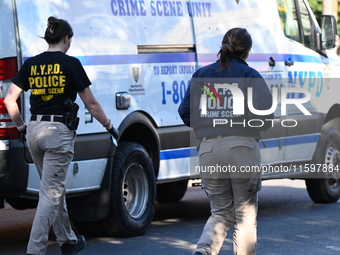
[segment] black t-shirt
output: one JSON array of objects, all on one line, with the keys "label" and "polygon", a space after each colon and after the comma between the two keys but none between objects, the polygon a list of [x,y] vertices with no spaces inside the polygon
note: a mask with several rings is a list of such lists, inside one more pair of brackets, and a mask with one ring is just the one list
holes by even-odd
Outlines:
[{"label": "black t-shirt", "polygon": [[25,91],[31,89],[30,104],[31,106],[30,110],[32,114],[62,115],[67,111],[63,103],[69,98],[73,102],[76,100],[77,93],[83,90],[91,84],[91,83],[85,72],[79,60],[73,57],[69,56],[59,50],[58,52],[44,52],[34,57],[27,59],[17,74],[12,78],[12,82]]}]

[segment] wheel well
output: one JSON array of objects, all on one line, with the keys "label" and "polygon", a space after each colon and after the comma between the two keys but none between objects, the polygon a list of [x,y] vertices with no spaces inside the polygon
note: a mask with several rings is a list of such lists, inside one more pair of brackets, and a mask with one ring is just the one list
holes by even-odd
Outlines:
[{"label": "wheel well", "polygon": [[[327,113],[321,128],[321,136],[329,130],[329,128],[333,127],[337,129],[338,130],[340,130],[340,105],[338,104],[334,104]],[[320,139],[319,139],[313,157],[313,161],[315,161],[315,158],[320,152],[317,151],[321,149],[318,149],[322,144],[322,140]]]},{"label": "wheel well", "polygon": [[[330,121],[336,118],[339,118],[340,116],[340,105],[338,104],[336,104],[332,106],[328,112],[325,118],[324,124],[325,124]],[[340,130],[340,127],[339,128]]]},{"label": "wheel well", "polygon": [[153,163],[154,169],[157,178],[159,170],[160,152],[159,154],[160,148],[160,144],[158,135],[156,131],[155,126],[148,117],[144,114],[140,112],[136,112],[129,115],[122,123],[119,128],[121,133],[119,140],[119,142],[127,141],[131,142],[135,142],[141,144],[146,150],[150,156]]}]

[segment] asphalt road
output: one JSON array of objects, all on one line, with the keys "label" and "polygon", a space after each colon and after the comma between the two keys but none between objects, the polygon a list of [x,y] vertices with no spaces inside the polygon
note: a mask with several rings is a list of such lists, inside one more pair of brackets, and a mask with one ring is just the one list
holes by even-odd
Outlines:
[{"label": "asphalt road", "polygon": [[[340,202],[325,205],[315,204],[311,201],[305,189],[304,181],[279,180],[263,181],[263,187],[259,194],[258,236],[257,255],[327,255],[340,254]],[[158,204],[153,222],[146,234],[138,237],[122,239],[105,237],[88,239],[86,248],[78,254],[85,255],[93,254],[134,255],[150,255],[154,254],[171,255],[178,255],[191,254],[200,235],[205,222],[209,215],[209,202],[200,187],[190,187],[182,201],[172,204]],[[29,235],[31,224],[35,210],[17,211],[7,205],[5,209],[0,210],[0,254],[7,255],[25,254],[26,245]],[[231,228],[220,254],[232,254],[232,230]],[[47,254],[60,254],[60,250],[54,239],[53,235],[51,235]]]}]

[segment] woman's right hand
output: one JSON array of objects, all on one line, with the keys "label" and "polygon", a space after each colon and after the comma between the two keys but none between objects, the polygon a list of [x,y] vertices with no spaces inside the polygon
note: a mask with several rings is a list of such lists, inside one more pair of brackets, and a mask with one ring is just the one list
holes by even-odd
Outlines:
[{"label": "woman's right hand", "polygon": [[117,140],[119,136],[119,132],[118,129],[114,128],[112,124],[111,125],[110,124],[111,128],[107,128],[107,131]]}]

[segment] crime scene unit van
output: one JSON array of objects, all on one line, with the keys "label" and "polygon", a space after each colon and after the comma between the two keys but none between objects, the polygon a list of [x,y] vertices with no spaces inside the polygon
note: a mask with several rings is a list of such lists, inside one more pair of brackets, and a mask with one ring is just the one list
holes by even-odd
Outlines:
[{"label": "crime scene unit van", "polygon": [[[54,16],[67,20],[74,29],[73,43],[67,54],[77,57],[83,65],[92,83],[92,90],[120,134],[117,149],[113,144],[108,133],[91,115],[78,97],[80,122],[75,143],[75,155],[68,172],[66,184],[69,214],[77,229],[84,234],[104,233],[110,236],[131,236],[144,234],[152,220],[156,202],[178,202],[186,192],[188,180],[199,178],[199,174],[191,170],[190,159],[197,158],[196,143],[192,130],[184,125],[177,111],[193,73],[200,67],[216,61],[221,41],[226,31],[234,27],[245,27],[253,37],[253,47],[247,62],[265,77],[276,99],[274,127],[264,134],[265,147],[259,141],[264,166],[269,166],[263,174],[264,179],[277,178],[301,178],[306,180],[307,189],[312,200],[321,203],[336,202],[340,195],[339,179],[335,171],[338,165],[340,145],[340,87],[333,82],[340,74],[340,62],[335,49],[336,30],[333,16],[324,16],[320,27],[306,0],[195,0],[81,0],[0,0],[0,206],[6,203],[19,210],[35,207],[38,199],[39,177],[27,148],[9,117],[3,101],[11,79],[26,59],[47,50],[47,43],[39,37],[44,35],[48,16]],[[36,82],[41,84],[41,90],[33,92],[44,95],[62,92],[58,88],[58,83],[49,83],[37,68]],[[18,103],[26,123],[30,120],[29,93],[23,93]],[[335,170],[322,178],[308,178],[313,168],[332,165]],[[55,71],[53,66],[49,70],[51,74]]]}]

